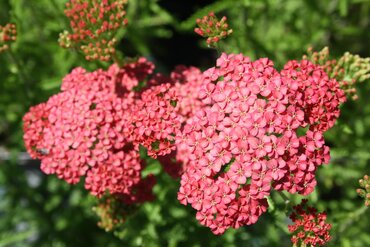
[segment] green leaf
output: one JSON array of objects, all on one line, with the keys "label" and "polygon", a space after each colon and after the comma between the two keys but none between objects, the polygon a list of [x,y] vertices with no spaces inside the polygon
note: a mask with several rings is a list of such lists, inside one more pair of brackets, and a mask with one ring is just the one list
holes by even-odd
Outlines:
[{"label": "green leaf", "polygon": [[340,0],[339,3],[339,10],[340,14],[342,17],[347,16],[348,12],[348,0]]}]

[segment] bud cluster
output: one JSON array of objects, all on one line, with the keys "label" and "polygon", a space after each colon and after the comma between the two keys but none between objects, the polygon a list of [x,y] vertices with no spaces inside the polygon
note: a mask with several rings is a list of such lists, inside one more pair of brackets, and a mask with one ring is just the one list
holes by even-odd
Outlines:
[{"label": "bud cluster", "polygon": [[365,203],[366,207],[370,206],[370,179],[368,175],[366,175],[362,178],[364,179],[360,179],[359,182],[361,188],[357,189],[357,191],[358,195],[365,199]]},{"label": "bud cluster", "polygon": [[138,205],[145,202],[154,200],[154,196],[152,193],[152,189],[156,182],[153,175],[149,175],[133,188],[132,194],[135,198],[130,198],[123,194],[108,194],[99,199],[99,204],[92,209],[97,215],[100,219],[98,226],[108,231],[113,231],[122,227],[126,221],[127,217],[131,214],[136,210]]},{"label": "bud cluster", "polygon": [[126,14],[125,7],[127,0],[104,0],[100,1],[92,0],[70,0],[66,5],[65,15],[70,19],[71,32],[65,31],[60,34],[59,42],[62,47],[67,48],[76,48],[80,50],[84,53],[86,60],[94,60],[109,61],[115,52],[115,46],[117,41],[115,37],[118,29],[127,25],[128,21],[125,17]]},{"label": "bud cluster", "polygon": [[107,196],[100,199],[100,201],[97,206],[93,207],[92,211],[93,210],[99,218],[98,226],[108,232],[118,228],[124,224],[126,220],[126,218],[131,212],[134,206],[128,205],[123,204],[119,197],[115,196]]},{"label": "bud cluster", "polygon": [[201,18],[202,19],[198,18],[196,22],[198,26],[198,27],[194,29],[195,32],[201,36],[207,38],[206,42],[210,46],[215,46],[220,40],[225,38],[230,35],[233,31],[229,27],[229,26],[226,21],[227,21],[227,16],[223,16],[220,21],[218,19],[213,12],[210,12],[209,14]]},{"label": "bud cluster", "polygon": [[302,58],[311,60],[314,64],[319,64],[331,78],[335,78],[340,84],[340,86],[345,92],[349,96],[354,100],[358,99],[357,91],[355,87],[357,83],[362,82],[370,78],[370,58],[362,58],[358,55],[354,55],[347,52],[341,57],[338,60],[330,59],[328,47],[324,47],[321,51],[317,52],[313,52],[312,48],[308,48],[308,55],[306,55]]},{"label": "bud cluster", "polygon": [[293,242],[293,246],[322,246],[326,244],[331,238],[329,232],[331,228],[331,224],[325,222],[327,217],[326,213],[318,213],[316,209],[312,207],[307,206],[307,200],[305,199],[298,205],[293,207],[294,210],[290,216],[290,218],[293,222],[293,225],[289,225],[288,228],[291,233],[294,233],[290,240]]},{"label": "bud cluster", "polygon": [[1,26],[0,24],[0,53],[8,49],[9,49],[9,44],[15,41],[16,39],[17,33],[15,24],[9,23],[4,26]]}]

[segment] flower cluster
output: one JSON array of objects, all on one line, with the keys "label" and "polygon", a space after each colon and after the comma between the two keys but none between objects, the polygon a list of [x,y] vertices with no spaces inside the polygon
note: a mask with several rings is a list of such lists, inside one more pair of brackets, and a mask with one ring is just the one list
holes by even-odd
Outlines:
[{"label": "flower cluster", "polygon": [[345,101],[345,97],[336,80],[330,79],[321,68],[306,60],[288,62],[280,73],[274,69],[272,62],[265,58],[253,62],[243,55],[223,54],[217,61],[217,66],[209,69],[203,73],[202,88],[198,94],[206,106],[196,112],[194,116],[188,119],[181,134],[177,139],[178,152],[186,154],[186,169],[181,179],[181,186],[178,193],[178,199],[184,205],[189,204],[198,211],[196,217],[202,225],[209,227],[216,234],[221,234],[230,227],[236,228],[255,223],[267,207],[266,197],[270,194],[271,189],[281,190],[306,195],[312,192],[316,184],[315,173],[318,166],[329,161],[329,147],[325,146],[323,132],[332,127],[339,114],[339,104]]},{"label": "flower cluster", "polygon": [[[70,183],[77,183],[81,177],[86,176],[85,187],[94,195],[100,197],[107,191],[113,194],[120,194],[128,204],[148,199],[143,191],[152,187],[153,179],[143,179],[140,174],[144,166],[139,154],[139,146],[142,145],[148,148],[152,156],[161,155],[174,148],[173,137],[181,125],[180,119],[175,112],[176,108],[170,104],[176,97],[174,93],[170,93],[166,84],[154,86],[137,92],[130,90],[152,74],[154,66],[143,58],[135,62],[127,65],[122,68],[112,65],[107,71],[99,70],[90,73],[81,68],[77,68],[64,78],[61,88],[63,91],[53,96],[46,102],[31,108],[29,113],[24,116],[24,140],[28,151],[33,158],[41,159],[41,169],[48,174],[54,174]],[[151,84],[157,84],[154,79],[160,77],[152,77]],[[154,143],[159,145],[158,149],[151,148]]]},{"label": "flower cluster", "polygon": [[183,119],[184,121],[189,118],[193,116],[196,112],[203,108],[205,104],[200,100],[198,95],[202,85],[202,73],[199,69],[195,67],[177,66],[170,76],[177,94],[182,100],[177,103],[179,104],[178,111],[179,114],[184,117]]},{"label": "flower cluster", "polygon": [[15,41],[16,39],[17,33],[15,24],[9,23],[4,26],[1,26],[0,24],[0,53],[8,49],[9,49],[9,45],[10,43]]},{"label": "flower cluster", "polygon": [[211,12],[206,16],[202,17],[201,19],[197,19],[197,23],[198,27],[194,29],[195,32],[201,36],[207,38],[206,42],[209,46],[213,46],[219,42],[220,40],[225,38],[231,34],[232,33],[232,29],[230,29],[228,24],[226,23],[227,19],[225,16],[220,19],[222,20],[218,20],[218,19],[213,12]]},{"label": "flower cluster", "polygon": [[359,182],[361,188],[357,189],[357,194],[365,199],[365,204],[367,208],[370,204],[370,179],[368,175],[366,175],[362,178],[364,179],[360,179]]},{"label": "flower cluster", "polygon": [[[170,76],[172,83],[173,88],[180,100],[176,104],[176,111],[181,117],[181,129],[185,123],[187,119],[194,116],[195,113],[203,108],[206,105],[200,100],[198,95],[202,85],[202,73],[199,69],[195,67],[177,66]],[[166,156],[162,156],[158,157],[158,159],[167,173],[174,178],[179,178],[186,168],[186,164],[188,163],[188,157],[187,152],[179,149],[176,149]]]},{"label": "flower cluster", "polygon": [[288,226],[289,230],[293,235],[291,239],[295,247],[296,246],[322,246],[326,244],[331,238],[329,232],[331,228],[331,224],[326,223],[326,213],[318,213],[316,209],[312,207],[307,206],[307,200],[302,200],[301,204],[293,207],[294,210],[290,216],[290,218],[294,224]]},{"label": "flower cluster", "polygon": [[171,153],[171,151],[175,149],[175,137],[181,126],[181,116],[178,115],[175,108],[178,100],[177,96],[170,83],[162,84],[151,88],[142,93],[141,98],[132,107],[132,112],[131,119],[134,128],[132,134],[134,140],[144,146],[148,151],[148,155],[156,158],[157,155],[165,155]]},{"label": "flower cluster", "polygon": [[345,92],[349,96],[354,100],[358,99],[357,91],[355,87],[357,83],[362,82],[370,78],[370,58],[362,58],[358,55],[354,55],[347,52],[341,57],[337,60],[331,59],[329,57],[329,50],[327,46],[318,52],[313,52],[312,48],[308,48],[308,55],[306,55],[302,58],[311,60],[314,64],[319,64],[329,76],[329,77],[334,78],[339,82],[340,86]]},{"label": "flower cluster", "polygon": [[105,0],[101,1],[89,0],[70,0],[66,5],[65,15],[69,18],[72,32],[65,31],[60,34],[59,42],[62,47],[67,48],[75,47],[81,50],[84,54],[87,60],[97,60],[106,61],[110,60],[115,51],[115,45],[117,41],[115,37],[118,29],[127,25],[128,21],[125,17],[126,13],[125,10],[126,0]]}]

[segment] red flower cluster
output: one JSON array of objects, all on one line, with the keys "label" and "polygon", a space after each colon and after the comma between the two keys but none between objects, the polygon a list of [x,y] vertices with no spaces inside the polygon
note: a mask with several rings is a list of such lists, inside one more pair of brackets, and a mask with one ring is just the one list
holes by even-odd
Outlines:
[{"label": "red flower cluster", "polygon": [[100,1],[90,0],[70,0],[66,5],[65,15],[70,19],[70,25],[72,30],[72,34],[66,31],[60,35],[60,45],[65,48],[76,47],[80,48],[85,55],[86,60],[97,60],[108,61],[115,52],[116,39],[114,38],[119,28],[126,26],[128,22],[125,17],[126,13],[124,9],[127,1],[123,0],[104,0]]},{"label": "red flower cluster", "polygon": [[[150,193],[142,193],[143,189],[152,187],[153,179],[142,180],[141,175],[143,163],[139,156],[139,145],[144,146],[151,157],[167,157],[176,148],[175,137],[179,136],[181,128],[184,124],[185,120],[204,105],[197,97],[201,83],[201,71],[193,67],[179,67],[167,78],[159,74],[153,75],[154,65],[144,58],[140,58],[135,62],[125,65],[122,69],[113,64],[107,71],[99,70],[89,73],[81,68],[76,68],[64,78],[61,87],[62,92],[53,96],[46,102],[31,108],[29,113],[24,116],[24,140],[28,151],[33,158],[41,159],[41,169],[48,174],[54,174],[70,183],[76,183],[85,175],[85,187],[93,194],[100,197],[107,191],[115,195],[119,194],[127,203],[136,202]],[[178,177],[182,170],[181,163],[170,161],[163,164],[171,174]]]},{"label": "red flower cluster", "polygon": [[0,24],[0,53],[8,49],[9,49],[9,43],[13,42],[17,39],[16,38],[17,33],[15,24],[9,23],[4,26],[1,26]]},{"label": "red flower cluster", "polygon": [[[143,58],[136,62],[120,68],[113,64],[108,71],[99,70],[89,73],[81,68],[75,69],[63,79],[62,92],[51,97],[47,102],[31,108],[29,113],[24,116],[24,140],[28,151],[32,157],[41,159],[41,169],[48,174],[54,174],[70,183],[77,183],[81,176],[86,176],[85,186],[93,195],[101,196],[107,191],[113,194],[126,195],[126,202],[136,202],[140,199],[143,189],[152,187],[153,179],[142,180],[141,173],[143,166],[138,153],[139,145],[143,145],[149,149],[149,155],[155,156],[165,154],[174,148],[174,136],[181,125],[180,118],[176,113],[177,109],[172,105],[172,101],[178,99],[166,83],[137,91],[130,90],[152,75],[154,66]],[[149,80],[152,85],[157,83],[158,76]],[[152,147],[158,144],[158,148]]]},{"label": "red flower cluster", "polygon": [[318,213],[316,209],[312,207],[307,206],[307,200],[302,200],[301,204],[293,207],[294,210],[290,216],[290,218],[294,224],[288,226],[290,232],[293,233],[291,240],[295,246],[322,246],[326,244],[331,238],[329,232],[331,228],[331,224],[325,222],[327,217],[325,213]]},{"label": "red flower cluster", "polygon": [[183,123],[189,118],[193,116],[194,114],[206,105],[200,100],[198,95],[202,85],[202,72],[198,68],[194,67],[177,66],[171,74],[171,80],[174,82],[174,86],[176,93],[181,100],[178,103],[179,107],[178,108],[178,113],[185,118],[183,118]]},{"label": "red flower cluster", "polygon": [[[198,95],[202,85],[202,72],[197,68],[193,67],[177,66],[174,71],[170,75],[174,90],[179,99],[176,104],[176,111],[181,117],[181,127],[182,129],[188,119],[193,117],[196,112],[202,109],[206,105],[199,99],[199,95]],[[188,163],[188,154],[186,150],[176,149],[169,154],[165,156],[158,157],[158,159],[167,173],[174,178],[179,178],[186,168],[186,164]],[[180,132],[177,132],[177,136],[179,136]]]},{"label": "red flower cluster", "polygon": [[175,90],[171,88],[171,84],[167,83],[149,89],[142,93],[141,100],[138,100],[133,106],[131,120],[133,124],[133,130],[132,134],[135,141],[147,148],[149,156],[156,158],[157,154],[162,156],[171,153],[171,151],[175,149],[175,137],[181,126],[181,116],[176,113],[176,106],[178,99],[176,95]]},{"label": "red flower cluster", "polygon": [[253,62],[242,55],[222,55],[217,61],[217,66],[204,72],[202,86],[199,96],[207,106],[197,111],[194,117],[188,120],[181,134],[177,139],[178,152],[187,153],[186,169],[182,177],[178,198],[182,204],[191,204],[197,211],[197,218],[201,224],[210,227],[215,234],[222,234],[228,227],[238,227],[255,223],[260,215],[268,209],[265,197],[270,194],[271,189],[282,190],[306,195],[312,192],[316,184],[315,171],[318,166],[329,161],[329,148],[324,145],[323,132],[332,127],[339,114],[339,104],[345,101],[344,94],[335,80],[331,80],[321,68],[307,61],[290,61],[280,73],[273,68],[273,63],[265,58]]},{"label": "red flower cluster", "polygon": [[227,23],[226,24],[227,19],[225,16],[220,19],[222,20],[218,20],[218,19],[213,12],[211,12],[206,16],[202,17],[202,19],[197,19],[197,23],[198,27],[194,29],[195,32],[201,36],[207,38],[206,43],[207,41],[207,44],[212,46],[219,42],[220,40],[225,38],[231,34],[233,29],[229,29],[229,27]]}]

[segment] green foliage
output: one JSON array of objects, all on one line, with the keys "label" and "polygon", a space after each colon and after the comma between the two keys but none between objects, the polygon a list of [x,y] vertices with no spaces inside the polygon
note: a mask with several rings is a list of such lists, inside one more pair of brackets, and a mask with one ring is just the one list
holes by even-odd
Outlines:
[{"label": "green foliage", "polygon": [[[59,89],[62,78],[74,67],[81,66],[90,70],[109,65],[88,63],[78,54],[63,49],[58,46],[58,35],[67,25],[63,12],[65,1],[49,0],[0,0],[0,25],[10,22],[17,24],[18,34],[17,40],[8,52],[0,53],[0,246],[194,246],[290,246],[287,230],[289,206],[279,193],[273,193],[269,199],[270,208],[255,225],[227,231],[224,236],[216,236],[196,222],[194,209],[178,204],[176,193],[180,183],[166,175],[157,161],[150,161],[144,174],[160,174],[154,190],[157,199],[151,203],[145,203],[133,216],[129,217],[123,230],[114,234],[108,233],[96,226],[98,219],[91,209],[97,203],[80,184],[76,186],[69,185],[53,176],[47,176],[41,173],[37,162],[23,161],[20,156],[24,150],[22,139],[22,117],[30,106],[44,101]],[[174,13],[169,6],[172,0],[129,0],[127,15],[130,24],[121,34],[122,40],[118,48],[127,56],[143,55],[155,60],[162,70],[170,70],[174,66],[169,60],[169,54],[187,54],[175,61],[190,61],[194,64],[214,64],[213,53],[199,61],[194,59],[196,55],[208,50],[202,40],[192,33],[195,26],[195,20],[213,11],[217,14],[226,16],[234,34],[220,44],[223,50],[229,52],[241,52],[253,58],[269,56],[279,67],[289,59],[300,59],[310,44],[318,49],[328,45],[334,58],[348,51],[365,57],[370,56],[369,40],[370,0],[314,0],[306,1],[286,0],[224,0],[214,1],[208,5],[193,0],[194,13]],[[331,148],[331,163],[319,168],[317,172],[318,186],[308,199],[321,211],[327,211],[329,222],[333,223],[333,239],[328,246],[370,246],[370,238],[368,231],[370,224],[369,210],[363,207],[364,202],[356,193],[359,179],[370,170],[370,81],[365,81],[356,88],[360,99],[344,103],[338,124],[325,136]],[[302,196],[286,195],[290,204],[300,203]],[[176,50],[168,51],[163,42],[177,42]],[[3,149],[10,151],[10,156],[3,160],[1,153]]]}]

